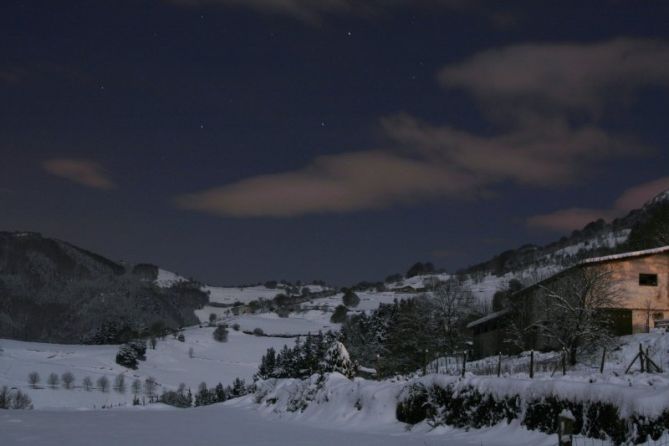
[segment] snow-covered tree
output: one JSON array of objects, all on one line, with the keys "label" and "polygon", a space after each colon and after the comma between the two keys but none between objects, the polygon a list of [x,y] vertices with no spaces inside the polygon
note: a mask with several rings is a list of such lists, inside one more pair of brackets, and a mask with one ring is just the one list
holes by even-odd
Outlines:
[{"label": "snow-covered tree", "polygon": [[92,388],[93,384],[92,379],[88,376],[86,376],[82,381],[82,385],[85,391],[90,391]]},{"label": "snow-covered tree", "polygon": [[340,341],[334,341],[327,350],[323,359],[320,364],[320,368],[323,373],[337,372],[351,379],[356,375],[357,368],[353,361],[352,361],[346,348]]},{"label": "snow-covered tree", "polygon": [[131,346],[126,344],[121,346],[116,356],[116,363],[122,366],[132,369],[136,369],[138,364],[138,355],[136,350]]}]

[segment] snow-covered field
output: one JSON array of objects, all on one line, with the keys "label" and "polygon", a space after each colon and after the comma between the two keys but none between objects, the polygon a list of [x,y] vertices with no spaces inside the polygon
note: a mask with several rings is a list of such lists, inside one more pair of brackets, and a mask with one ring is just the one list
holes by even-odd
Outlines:
[{"label": "snow-covered field", "polygon": [[[292,339],[253,336],[230,330],[228,343],[215,342],[212,337],[213,327],[185,329],[183,343],[169,336],[163,341],[159,341],[155,350],[147,349],[147,361],[140,361],[138,370],[127,369],[115,363],[115,356],[119,346],[66,345],[0,340],[0,386],[16,387],[28,392],[36,409],[53,408],[89,408],[113,405],[130,405],[133,397],[129,389],[132,380],[154,377],[159,385],[158,394],[164,389],[176,389],[180,383],[184,383],[194,391],[202,381],[212,386],[220,382],[224,385],[230,384],[237,377],[250,381],[257,368],[261,357],[269,347],[280,348],[287,344],[292,345]],[[124,394],[111,390],[103,392],[96,389],[87,392],[81,387],[82,381],[87,375],[94,383],[104,375],[113,383],[115,376],[123,374],[128,388]],[[59,376],[68,371],[75,375],[75,388],[66,390],[60,386],[51,389],[46,382],[48,374],[55,373]],[[31,388],[27,380],[28,374],[34,371],[39,373],[41,381],[37,389]],[[188,354],[192,347],[192,357]]]}]

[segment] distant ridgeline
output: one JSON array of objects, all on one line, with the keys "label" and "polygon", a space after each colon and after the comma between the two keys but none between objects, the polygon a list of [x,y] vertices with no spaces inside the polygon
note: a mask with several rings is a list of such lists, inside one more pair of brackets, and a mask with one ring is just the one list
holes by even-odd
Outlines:
[{"label": "distant ridgeline", "polygon": [[459,274],[492,274],[497,276],[547,265],[555,265],[561,269],[572,265],[585,258],[613,254],[620,252],[653,248],[660,246],[669,245],[669,190],[648,201],[641,209],[633,210],[625,216],[607,223],[602,219],[590,223],[580,230],[573,231],[571,235],[544,246],[539,246],[530,244],[503,252],[489,260],[458,271]]},{"label": "distant ridgeline", "polygon": [[142,333],[158,332],[198,323],[194,311],[207,303],[208,295],[201,290],[200,284],[188,281],[179,282],[169,287],[158,287],[155,282],[158,274],[157,266],[142,264],[133,266],[115,262],[62,241],[43,237],[38,233],[15,232],[0,232],[0,337],[24,340],[72,343],[114,343],[123,342]]}]

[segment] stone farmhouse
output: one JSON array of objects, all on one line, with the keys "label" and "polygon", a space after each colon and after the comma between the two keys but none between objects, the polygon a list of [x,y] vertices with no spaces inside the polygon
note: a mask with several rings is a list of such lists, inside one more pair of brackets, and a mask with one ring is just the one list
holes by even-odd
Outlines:
[{"label": "stone farmhouse", "polygon": [[[467,327],[473,332],[475,356],[487,356],[501,353],[516,353],[518,349],[509,342],[509,329],[511,322],[522,313],[528,325],[546,316],[547,301],[546,290],[579,274],[598,271],[606,271],[607,286],[618,297],[615,306],[601,309],[609,313],[612,333],[617,336],[641,332],[646,332],[655,327],[669,325],[669,245],[659,248],[586,259],[575,265],[513,294],[510,299],[512,304],[506,308],[471,322]],[[538,350],[552,348],[540,334],[536,333],[533,347]]]}]

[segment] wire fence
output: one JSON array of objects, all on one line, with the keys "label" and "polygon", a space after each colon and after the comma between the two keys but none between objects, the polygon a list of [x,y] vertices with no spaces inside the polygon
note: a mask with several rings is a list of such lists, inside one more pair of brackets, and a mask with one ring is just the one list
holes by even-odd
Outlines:
[{"label": "wire fence", "polygon": [[[578,435],[572,437],[572,446],[616,446],[616,443],[609,440],[605,440],[586,437]],[[636,443],[637,446],[669,446],[669,437],[665,435],[657,440],[653,440],[649,438],[646,442],[642,443]]]},{"label": "wire fence", "polygon": [[[508,375],[537,373],[550,374],[562,374],[562,358],[560,354],[546,354],[536,353],[533,358],[529,355],[522,357],[503,356],[487,358],[484,360],[480,360],[468,362],[464,365],[465,371],[478,375]],[[454,375],[461,375],[463,368],[463,354],[440,357],[430,362],[426,367],[426,373]]]}]

